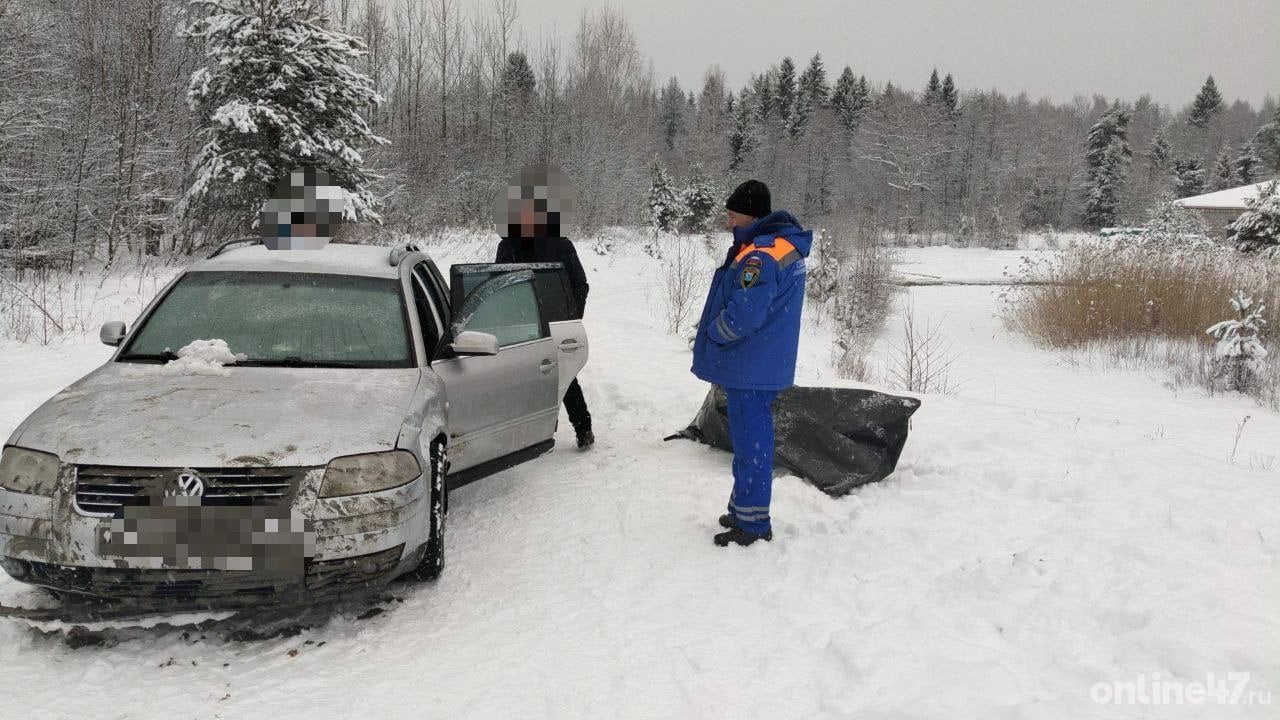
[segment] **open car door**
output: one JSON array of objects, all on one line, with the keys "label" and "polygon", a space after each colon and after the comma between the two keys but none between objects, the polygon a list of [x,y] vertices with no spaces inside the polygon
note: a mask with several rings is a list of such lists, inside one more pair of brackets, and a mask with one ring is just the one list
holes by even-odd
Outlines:
[{"label": "open car door", "polygon": [[[551,449],[560,403],[557,346],[539,302],[532,271],[495,272],[474,286],[461,300],[452,301],[452,320],[447,343],[431,367],[442,379],[447,390],[450,443],[450,487],[455,487],[530,459]],[[450,350],[470,339],[486,336],[497,342],[486,354],[463,354]]]},{"label": "open car door", "polygon": [[556,349],[558,369],[558,386],[557,403],[562,402],[569,385],[583,368],[588,360],[589,347],[580,309],[577,304],[567,272],[562,263],[527,263],[523,264],[465,264],[452,266],[450,282],[452,306],[458,309],[481,284],[513,272],[528,272],[533,274],[533,284],[542,316],[546,321]]}]

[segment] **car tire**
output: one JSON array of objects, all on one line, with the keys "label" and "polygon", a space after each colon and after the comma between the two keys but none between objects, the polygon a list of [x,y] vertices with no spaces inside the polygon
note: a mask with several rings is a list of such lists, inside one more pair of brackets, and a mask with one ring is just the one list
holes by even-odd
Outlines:
[{"label": "car tire", "polygon": [[445,482],[447,466],[447,448],[442,440],[432,441],[429,452],[431,479],[431,486],[429,516],[429,534],[424,555],[418,566],[409,574],[416,579],[427,581],[435,580],[442,573],[445,562],[445,531],[447,512],[447,488]]}]

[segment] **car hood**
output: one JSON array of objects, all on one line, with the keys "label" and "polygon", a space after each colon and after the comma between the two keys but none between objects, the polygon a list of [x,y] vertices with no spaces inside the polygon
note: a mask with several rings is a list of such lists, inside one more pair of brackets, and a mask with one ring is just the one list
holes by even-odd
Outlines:
[{"label": "car hood", "polygon": [[56,454],[65,462],[94,465],[219,467],[230,466],[319,466],[338,456],[394,449],[421,376],[420,369],[352,369],[227,367],[224,375],[166,375],[161,366],[109,362],[48,400],[17,429],[11,443]]}]

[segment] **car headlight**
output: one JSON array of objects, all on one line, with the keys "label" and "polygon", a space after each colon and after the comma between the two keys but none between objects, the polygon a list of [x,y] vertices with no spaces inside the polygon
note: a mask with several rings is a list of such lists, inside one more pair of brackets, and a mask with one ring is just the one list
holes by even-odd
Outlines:
[{"label": "car headlight", "polygon": [[330,462],[325,470],[321,487],[321,497],[329,498],[381,491],[405,485],[420,476],[421,469],[415,456],[408,451],[398,450],[387,452],[339,457]]},{"label": "car headlight", "polygon": [[5,448],[0,456],[0,488],[20,493],[44,496],[52,496],[56,487],[59,473],[60,461],[56,455],[10,446]]}]

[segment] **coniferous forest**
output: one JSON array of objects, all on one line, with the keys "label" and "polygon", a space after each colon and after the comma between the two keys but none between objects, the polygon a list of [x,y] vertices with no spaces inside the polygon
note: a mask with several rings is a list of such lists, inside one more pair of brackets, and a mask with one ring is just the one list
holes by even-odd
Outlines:
[{"label": "coniferous forest", "polygon": [[[531,37],[522,30],[519,0],[206,0],[0,0],[0,250],[4,257],[72,264],[77,259],[191,250],[247,231],[246,216],[220,200],[192,196],[210,117],[192,73],[211,65],[211,37],[193,29],[211,13],[275,6],[352,37],[346,60],[364,85],[349,95],[363,126],[348,148],[365,171],[359,181],[384,228],[410,231],[489,222],[492,199],[516,169],[532,161],[553,161],[565,170],[578,192],[578,230],[649,222],[655,164],[677,190],[691,184],[721,194],[749,175],[767,179],[779,206],[791,207],[809,224],[872,221],[886,233],[963,239],[1000,247],[1027,230],[1111,227],[1141,220],[1158,197],[1190,195],[1272,177],[1280,168],[1280,110],[1270,96],[1259,108],[1218,87],[1206,67],[1201,92],[1172,107],[1149,98],[1077,97],[1067,103],[970,86],[943,67],[923,78],[869,78],[854,66],[828,66],[821,55],[779,57],[771,64],[747,69],[749,81],[732,87],[719,67],[709,67],[697,86],[659,77],[620,9],[588,13],[564,37]],[[258,68],[229,86],[252,87]],[[280,48],[278,63],[302,62]]]}]

